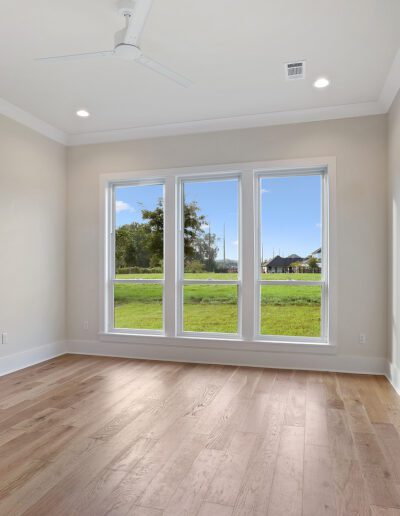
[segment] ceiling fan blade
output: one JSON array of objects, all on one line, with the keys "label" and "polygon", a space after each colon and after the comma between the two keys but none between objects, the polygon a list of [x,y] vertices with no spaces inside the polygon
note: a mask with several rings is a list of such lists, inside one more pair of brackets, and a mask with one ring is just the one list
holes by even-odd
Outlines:
[{"label": "ceiling fan blade", "polygon": [[135,46],[139,46],[140,42],[140,38],[144,28],[147,19],[153,4],[153,0],[137,0],[134,9],[133,14],[128,17],[126,31],[124,37],[124,43],[130,44]]},{"label": "ceiling fan blade", "polygon": [[57,62],[70,61],[76,61],[89,59],[108,58],[114,56],[114,50],[110,51],[95,52],[76,54],[57,56],[46,57],[42,58],[38,58],[37,61]]},{"label": "ceiling fan blade", "polygon": [[135,61],[154,71],[166,77],[182,86],[187,88],[193,84],[190,80],[183,76],[169,69],[157,62],[143,55],[142,55]]}]

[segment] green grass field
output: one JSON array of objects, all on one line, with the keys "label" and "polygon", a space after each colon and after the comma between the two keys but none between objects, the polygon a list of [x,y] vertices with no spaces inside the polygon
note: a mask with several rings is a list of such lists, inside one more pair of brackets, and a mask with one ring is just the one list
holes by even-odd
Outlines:
[{"label": "green grass field", "polygon": [[[287,335],[316,337],[320,335],[320,304],[321,294],[319,286],[269,285],[261,287],[261,333],[271,335]],[[184,331],[228,333],[236,333],[238,324],[237,303],[237,287],[229,285],[186,285],[184,289]],[[116,284],[115,289],[115,328],[162,329],[162,286],[155,284]],[[281,280],[300,279],[315,281],[320,279],[320,274],[264,274],[262,279]],[[185,274],[185,279],[236,279],[236,274],[221,274],[206,273],[202,274]],[[134,274],[130,275],[118,275],[119,279],[135,278],[160,279],[161,275],[151,274],[147,275]]]}]

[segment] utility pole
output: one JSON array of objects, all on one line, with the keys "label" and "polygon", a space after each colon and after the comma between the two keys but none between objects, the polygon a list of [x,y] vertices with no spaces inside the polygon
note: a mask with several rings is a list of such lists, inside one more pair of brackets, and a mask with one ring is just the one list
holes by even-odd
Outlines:
[{"label": "utility pole", "polygon": [[226,237],[225,228],[225,224],[224,222],[223,231],[223,258],[224,268],[226,265]]},{"label": "utility pole", "polygon": [[209,272],[211,272],[211,228],[210,223],[208,227],[209,229],[209,235],[208,244],[209,250],[208,248],[209,256],[208,254],[209,262]]}]

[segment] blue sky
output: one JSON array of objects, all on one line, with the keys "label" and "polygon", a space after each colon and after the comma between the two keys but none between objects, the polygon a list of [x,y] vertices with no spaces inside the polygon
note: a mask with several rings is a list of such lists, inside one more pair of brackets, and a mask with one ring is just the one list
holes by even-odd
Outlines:
[{"label": "blue sky", "polygon": [[[225,239],[226,259],[238,260],[238,180],[225,180],[223,181],[197,182],[189,182],[185,183],[184,192],[186,202],[196,201],[201,208],[201,212],[205,215],[212,233],[216,234],[217,238],[217,244],[219,248],[218,259],[223,259],[224,223],[225,225]],[[208,233],[208,226],[204,228]]]},{"label": "blue sky", "polygon": [[156,206],[158,201],[163,195],[163,185],[142,185],[144,186],[120,187],[116,188],[115,201],[116,199],[116,227],[117,227],[134,222],[144,222],[142,215],[142,209],[154,209]]},{"label": "blue sky", "polygon": [[294,253],[304,258],[321,246],[321,176],[315,175],[301,176],[266,178],[261,180],[261,218],[262,226],[261,230],[264,253],[264,259],[270,258],[274,255],[288,256]]},{"label": "blue sky", "polygon": [[[295,254],[304,257],[321,246],[321,176],[292,176],[292,177],[263,178],[261,182],[261,233],[265,259],[278,254],[285,256]],[[186,202],[197,201],[211,228],[211,232],[217,234],[219,251],[218,258],[223,259],[223,234],[225,225],[226,259],[238,260],[238,180],[226,180],[209,182],[185,182],[184,191]],[[135,221],[142,222],[141,209],[154,209],[164,189],[161,185],[150,185],[148,186],[122,187],[116,188],[116,227]]]}]

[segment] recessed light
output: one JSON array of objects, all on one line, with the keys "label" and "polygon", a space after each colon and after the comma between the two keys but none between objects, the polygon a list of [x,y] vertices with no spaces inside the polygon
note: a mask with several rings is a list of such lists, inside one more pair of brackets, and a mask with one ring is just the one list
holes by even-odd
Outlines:
[{"label": "recessed light", "polygon": [[79,110],[76,112],[77,116],[84,118],[89,117],[90,115],[90,113],[86,110],[82,110],[84,109],[80,110]]},{"label": "recessed light", "polygon": [[319,88],[319,89],[324,88],[328,86],[329,86],[330,82],[327,78],[325,78],[321,77],[323,78],[318,78],[314,83],[314,87]]}]

